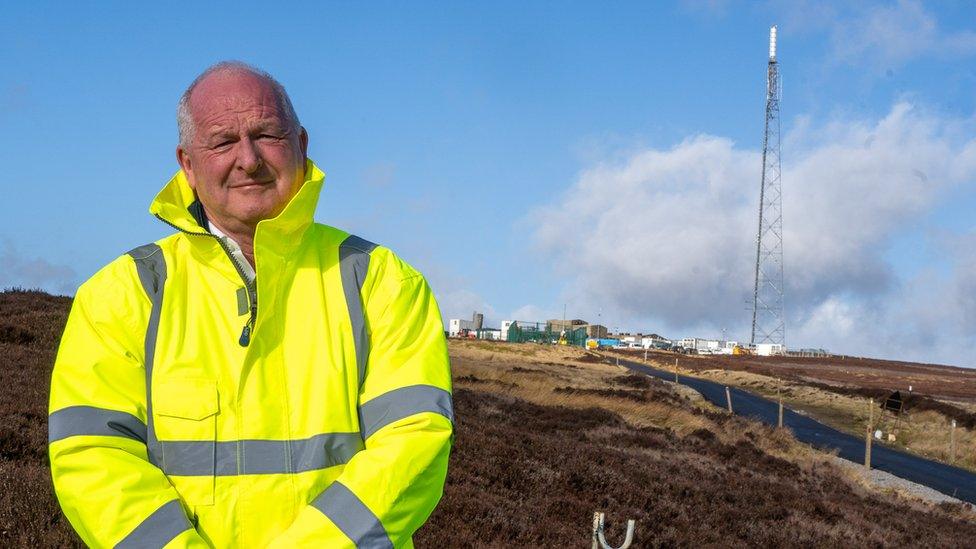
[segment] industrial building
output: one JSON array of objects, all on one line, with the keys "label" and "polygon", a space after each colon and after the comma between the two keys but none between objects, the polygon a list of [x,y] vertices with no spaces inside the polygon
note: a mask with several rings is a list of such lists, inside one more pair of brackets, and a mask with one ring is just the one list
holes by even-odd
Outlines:
[{"label": "industrial building", "polygon": [[461,319],[450,319],[448,333],[449,337],[467,337],[472,333],[477,333],[483,329],[483,325],[484,317],[482,313],[474,312],[471,320]]},{"label": "industrial building", "polygon": [[605,326],[599,325],[591,324],[584,320],[580,319],[565,320],[551,319],[546,322],[546,329],[554,333],[569,332],[579,329],[584,329],[588,338],[606,338],[608,335],[608,330]]},{"label": "industrial building", "polygon": [[[482,313],[475,312],[470,319],[450,319],[448,333],[449,337],[518,342],[557,343],[584,346],[587,340],[597,340],[604,346],[668,350],[683,349],[699,354],[713,354],[730,355],[743,353],[764,356],[790,355],[784,345],[774,343],[746,344],[731,340],[688,337],[677,340],[672,340],[655,333],[620,333],[610,334],[606,326],[590,324],[585,319],[551,319],[544,322],[511,320],[502,320],[499,328],[484,327],[484,317]],[[804,351],[815,356],[825,356],[830,354],[821,349]]]}]

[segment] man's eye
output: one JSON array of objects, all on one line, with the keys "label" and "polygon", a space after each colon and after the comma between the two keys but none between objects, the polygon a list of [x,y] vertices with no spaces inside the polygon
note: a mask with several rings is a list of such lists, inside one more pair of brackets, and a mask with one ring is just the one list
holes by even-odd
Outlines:
[{"label": "man's eye", "polygon": [[262,134],[258,136],[261,139],[280,139],[277,135],[267,134]]},{"label": "man's eye", "polygon": [[232,141],[228,140],[224,141],[221,141],[214,145],[214,148],[224,148],[232,144]]}]

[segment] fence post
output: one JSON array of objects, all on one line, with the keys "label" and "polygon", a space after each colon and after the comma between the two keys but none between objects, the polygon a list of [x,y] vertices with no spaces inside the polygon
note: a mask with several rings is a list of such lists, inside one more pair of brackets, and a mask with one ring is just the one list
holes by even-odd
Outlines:
[{"label": "fence post", "polygon": [[727,385],[725,389],[728,411],[731,415],[733,413],[732,402],[731,398],[730,389]]},{"label": "fence post", "polygon": [[644,358],[645,363],[647,361],[648,349],[649,348],[645,347]]},{"label": "fence post", "polygon": [[954,463],[956,456],[956,443],[955,439],[956,425],[956,421],[954,418],[951,423],[950,440],[950,463]]},{"label": "fence post", "polygon": [[674,369],[675,377],[675,383],[678,383],[678,358],[675,358],[675,365]]},{"label": "fence post", "polygon": [[778,427],[781,428],[783,427],[783,403],[781,395],[778,399]]},{"label": "fence post", "polygon": [[866,430],[866,436],[865,459],[864,464],[867,469],[871,469],[871,459],[872,437],[873,411],[873,399],[868,398],[868,406],[869,412]]}]

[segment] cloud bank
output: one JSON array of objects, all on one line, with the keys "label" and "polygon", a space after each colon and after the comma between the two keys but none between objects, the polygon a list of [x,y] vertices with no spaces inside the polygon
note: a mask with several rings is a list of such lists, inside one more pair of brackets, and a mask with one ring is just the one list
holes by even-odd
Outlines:
[{"label": "cloud bank", "polygon": [[[791,346],[823,346],[837,351],[930,360],[962,360],[960,353],[940,353],[941,339],[973,338],[965,327],[976,321],[976,253],[969,253],[976,237],[953,236],[957,243],[944,247],[946,264],[906,275],[894,267],[888,255],[891,243],[907,225],[923,223],[952,190],[976,182],[976,144],[973,120],[946,119],[902,101],[879,120],[837,120],[816,128],[801,118],[784,138],[784,259],[786,267],[787,338]],[[760,174],[760,151],[741,148],[723,136],[697,135],[665,150],[644,149],[620,161],[600,163],[585,170],[561,198],[529,215],[537,247],[559,276],[569,280],[566,294],[586,296],[590,310],[602,309],[628,322],[646,324],[646,329],[670,330],[675,337],[695,330],[715,334],[728,327],[736,337],[748,337]]]},{"label": "cloud bank", "polygon": [[36,288],[55,293],[66,294],[71,294],[77,289],[78,281],[77,273],[69,266],[50,262],[40,258],[28,257],[15,247],[11,239],[0,239],[0,289],[4,289],[16,287],[30,289]]},{"label": "cloud bank", "polygon": [[976,32],[966,30],[952,32],[941,29],[935,16],[928,12],[922,3],[914,0],[901,0],[897,2],[872,5],[853,4],[855,13],[834,22],[832,26],[831,39],[833,53],[838,60],[857,65],[867,61],[879,66],[899,66],[914,59],[929,56],[941,57],[954,56],[968,56],[976,54]]}]

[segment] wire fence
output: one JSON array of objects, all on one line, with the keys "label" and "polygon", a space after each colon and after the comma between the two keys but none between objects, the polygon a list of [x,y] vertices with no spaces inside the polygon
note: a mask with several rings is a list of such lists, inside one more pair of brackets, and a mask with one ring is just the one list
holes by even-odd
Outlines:
[{"label": "wire fence", "polygon": [[578,346],[585,346],[587,335],[586,328],[582,327],[570,330],[553,330],[548,323],[542,322],[520,321],[513,321],[507,332],[507,341],[516,343],[529,342],[552,344],[560,344]]}]

